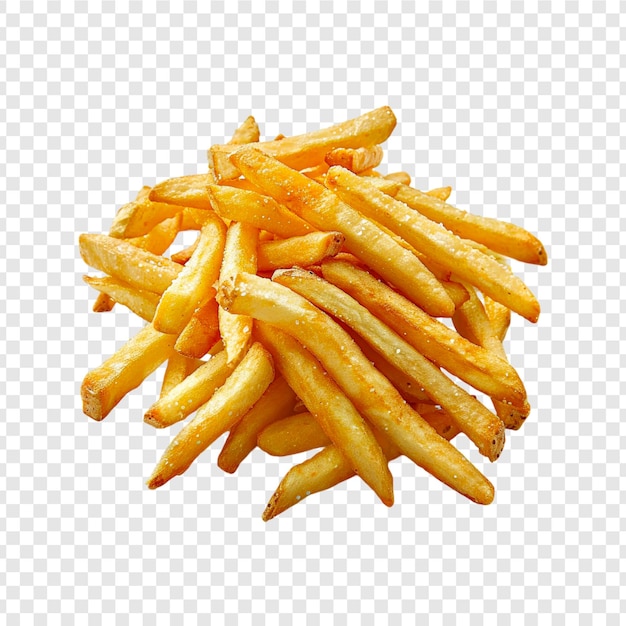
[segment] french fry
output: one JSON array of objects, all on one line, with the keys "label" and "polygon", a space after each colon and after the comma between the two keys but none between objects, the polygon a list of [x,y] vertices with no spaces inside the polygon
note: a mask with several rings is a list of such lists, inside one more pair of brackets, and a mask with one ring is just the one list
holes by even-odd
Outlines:
[{"label": "french fry", "polygon": [[165,452],[148,481],[148,488],[153,489],[160,487],[177,475],[184,473],[195,459],[213,442],[237,423],[261,397],[274,378],[274,370],[271,357],[261,344],[255,343],[223,384],[199,410],[193,419],[178,433]]},{"label": "french fry", "polygon": [[305,235],[315,230],[312,226],[271,198],[252,191],[223,186],[211,185],[209,189],[209,195],[214,209],[222,218],[247,223],[257,228],[269,231],[283,238]]},{"label": "french fry", "polygon": [[117,279],[110,277],[92,277],[85,275],[83,278],[87,284],[96,289],[102,294],[108,296],[112,301],[121,304],[146,321],[151,322],[154,316],[160,298],[159,294],[144,290],[136,289]]},{"label": "french fry", "polygon": [[444,440],[407,404],[389,381],[374,368],[345,331],[328,316],[288,288],[257,276],[241,274],[221,284],[217,297],[219,305],[235,313],[250,315],[256,319],[266,322],[290,334],[307,348],[318,359],[359,411],[376,427],[386,432],[402,452],[441,481],[472,500],[484,504],[493,501],[493,486],[459,451]]},{"label": "french fry", "polygon": [[441,322],[430,317],[403,297],[365,271],[350,264],[330,259],[323,263],[322,272],[325,279],[337,286],[355,299],[428,359],[479,390],[500,400],[515,403],[521,401],[526,395],[524,387],[515,370],[507,362],[465,339]]},{"label": "french fry", "polygon": [[384,179],[389,180],[395,181],[401,183],[405,185],[410,185],[411,181],[410,175],[406,172],[402,171],[398,171],[384,175]]},{"label": "french fry", "polygon": [[406,204],[431,220],[441,223],[446,228],[461,237],[476,241],[501,254],[528,263],[543,265],[547,265],[547,256],[544,246],[536,237],[524,229],[511,223],[466,212],[461,210],[430,194],[426,194],[410,187],[405,186],[398,188],[394,198]]},{"label": "french fry", "polygon": [[324,160],[330,166],[338,165],[346,168],[355,173],[359,173],[378,166],[381,162],[383,157],[383,149],[378,145],[369,147],[353,148],[336,148],[327,153]]},{"label": "french fry", "polygon": [[193,244],[171,255],[170,259],[175,262],[181,265],[185,265],[189,260],[193,254],[198,244],[200,237],[198,234],[198,237]]},{"label": "french fry", "polygon": [[[277,141],[263,142],[256,144],[260,150],[292,168],[300,170],[313,166],[323,161],[326,154],[335,147],[356,148],[383,143],[390,135],[396,124],[395,116],[389,107],[382,107],[364,115],[326,129],[322,129],[302,135],[284,138]],[[228,159],[235,149],[233,145],[213,145],[208,153],[209,163],[219,182],[239,177],[238,165]]]},{"label": "french fry", "polygon": [[183,267],[178,276],[163,294],[153,320],[153,325],[157,330],[178,336],[190,320],[195,310],[214,296],[215,291],[212,285],[217,280],[223,253],[226,230],[223,222],[215,215],[214,218],[206,222],[202,228],[199,243],[190,261]]},{"label": "french fry", "polygon": [[302,236],[279,240],[263,242],[259,245],[258,254],[258,272],[265,272],[272,271],[279,268],[291,267],[295,265],[303,267],[319,264],[323,259],[335,256],[341,249],[345,240],[343,234],[338,232],[314,232]]},{"label": "french fry", "polygon": [[243,460],[256,448],[258,435],[267,425],[292,413],[296,399],[295,394],[282,376],[277,375],[263,395],[231,430],[218,458],[218,466],[225,471],[231,473],[235,472]]},{"label": "french fry", "polygon": [[488,316],[495,334],[501,341],[504,341],[511,321],[511,311],[506,307],[486,296],[484,296],[484,304],[485,310]]},{"label": "french fry", "polygon": [[180,206],[162,202],[154,202],[147,198],[133,201],[121,207],[110,230],[110,236],[118,238],[129,238],[141,236],[146,234],[159,223],[166,219],[176,216],[181,210]]},{"label": "french fry", "polygon": [[332,442],[340,449],[352,468],[375,492],[388,507],[393,504],[393,481],[387,465],[387,461],[370,428],[354,405],[327,373],[317,359],[294,338],[270,326],[258,322],[257,335],[270,352],[277,368]]},{"label": "french fry", "polygon": [[81,234],[79,238],[79,247],[82,258],[89,265],[137,289],[150,291],[154,293],[161,294],[167,289],[182,270],[181,266],[165,258],[140,249],[125,241],[104,235],[94,234]]},{"label": "french fry", "polygon": [[442,201],[442,202],[446,202],[449,198],[452,191],[452,188],[449,186],[445,186],[447,187],[435,188],[430,190],[426,192],[427,195],[432,196]]},{"label": "french fry", "polygon": [[318,448],[325,447],[332,444],[332,442],[321,427],[315,417],[308,411],[283,418],[268,425],[258,435],[258,447],[268,454],[275,456],[284,456],[296,454]]},{"label": "french fry", "polygon": [[303,169],[301,172],[304,175],[323,184],[323,178],[328,170],[329,168],[328,163],[324,162],[315,166]]},{"label": "french fry", "polygon": [[[539,304],[526,285],[507,268],[488,256],[480,253],[441,225],[412,210],[405,204],[381,192],[362,178],[343,168],[332,167],[326,177],[326,186],[333,190],[341,199],[404,238],[409,244],[446,267],[452,268],[458,276],[532,322],[537,321],[540,309]],[[434,201],[433,197],[423,194]]]},{"label": "french fry", "polygon": [[81,393],[84,413],[96,421],[104,419],[126,394],[137,387],[169,357],[174,343],[173,338],[158,332],[149,324],[100,366],[87,374],[81,386]]},{"label": "french fry", "polygon": [[177,338],[175,345],[175,350],[181,354],[191,358],[201,358],[216,345],[220,338],[219,332],[218,309],[218,305],[216,300],[212,298],[198,308],[193,314],[190,320]]},{"label": "french fry", "polygon": [[222,349],[163,396],[156,401],[144,415],[144,422],[158,428],[168,427],[184,419],[195,411],[212,397],[216,390],[222,386],[234,368],[228,366],[225,351]]},{"label": "french fry", "polygon": [[476,445],[481,453],[492,461],[498,458],[504,445],[505,433],[501,420],[465,391],[450,380],[432,363],[364,307],[341,289],[311,273],[297,268],[275,272],[272,280],[288,287],[328,313],[346,323],[387,360],[409,378],[415,388],[422,388],[434,403],[440,405],[459,427]]},{"label": "french fry", "polygon": [[[311,458],[299,464],[292,467],[282,480],[275,492],[270,499],[262,517],[263,521],[268,521],[309,496],[331,488],[355,475],[348,463],[336,446],[329,445]],[[385,436],[379,431],[374,431],[389,462],[401,455],[400,450]],[[449,441],[459,432],[437,416],[431,424],[438,434]]]},{"label": "french fry", "polygon": [[[468,287],[470,299],[456,311],[452,318],[453,323],[460,335],[492,352],[503,360],[508,360],[502,342],[496,334],[481,302],[473,288]],[[506,403],[493,399],[494,408],[506,427],[512,429],[519,429],[530,413],[530,406],[526,397],[521,402],[514,405]]]},{"label": "french fry", "polygon": [[320,185],[286,166],[255,148],[245,146],[232,155],[232,159],[245,176],[291,210],[320,230],[332,230],[341,232],[345,237],[346,250],[354,254],[373,268],[382,276],[401,289],[409,298],[423,306],[430,314],[450,316],[455,306],[444,289],[432,274],[414,254],[407,250],[370,220],[360,215],[356,210],[340,201],[338,197]]},{"label": "french fry", "polygon": [[139,237],[126,239],[127,242],[137,247],[157,255],[162,255],[170,246],[174,241],[179,232],[182,221],[182,215],[179,213],[173,217],[164,220],[158,224],[148,233]]},{"label": "french fry", "polygon": [[[242,222],[232,222],[227,231],[219,277],[219,281],[241,272],[257,273],[257,253],[258,229]],[[218,322],[220,334],[230,363],[237,362],[249,347],[252,334],[253,321],[249,316],[232,314],[219,307],[218,312]]]},{"label": "french fry", "polygon": [[168,360],[161,387],[160,398],[165,397],[170,391],[184,380],[199,367],[204,364],[201,360],[191,359],[180,354],[174,350],[170,354]]},{"label": "french fry", "polygon": [[260,131],[254,116],[249,116],[235,131],[231,139],[227,144],[234,145],[245,144],[247,143],[258,142],[260,138]]},{"label": "french fry", "polygon": [[205,210],[210,210],[211,206],[207,192],[207,186],[210,181],[208,173],[183,176],[166,180],[156,185],[150,192],[149,197],[151,202],[162,203],[184,207],[190,207]]}]

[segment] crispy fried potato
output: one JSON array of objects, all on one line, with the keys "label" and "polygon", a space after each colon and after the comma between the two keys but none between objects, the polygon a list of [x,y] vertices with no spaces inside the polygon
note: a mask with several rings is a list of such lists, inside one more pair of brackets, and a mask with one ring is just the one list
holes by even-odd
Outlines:
[{"label": "crispy fried potato", "polygon": [[174,350],[171,352],[167,362],[167,366],[163,378],[160,394],[161,399],[169,392],[203,364],[203,361],[196,359],[191,359],[180,354]]},{"label": "crispy fried potato", "polygon": [[280,268],[291,267],[295,265],[303,267],[319,264],[323,259],[335,256],[341,250],[345,240],[341,232],[316,232],[301,236],[287,239],[263,242],[259,245],[258,254],[258,272],[269,272]]},{"label": "crispy fried potato", "polygon": [[476,502],[484,504],[493,501],[493,486],[459,451],[444,440],[407,404],[389,381],[374,368],[345,331],[328,316],[288,288],[257,276],[240,274],[232,280],[223,282],[216,297],[221,306],[235,313],[250,315],[256,319],[266,322],[290,334],[306,347],[318,359],[359,411],[376,427],[386,432],[403,453],[444,483]]},{"label": "crispy fried potato", "polygon": [[271,423],[258,434],[258,447],[268,454],[275,456],[284,456],[296,454],[318,448],[325,447],[332,444],[332,442],[321,427],[316,419],[309,411],[292,415]]},{"label": "crispy fried potato", "polygon": [[213,285],[218,277],[223,254],[226,231],[226,227],[218,217],[214,215],[214,219],[208,220],[202,228],[199,243],[190,260],[182,269],[179,275],[163,294],[153,320],[153,325],[157,330],[178,336],[190,320],[195,310],[214,296],[215,292]]},{"label": "crispy fried potato", "polygon": [[231,430],[218,459],[218,466],[225,471],[231,473],[235,472],[243,460],[256,448],[258,434],[267,426],[276,420],[283,418],[292,413],[296,400],[296,395],[282,376],[277,375],[263,395]]},{"label": "crispy fried potato", "polygon": [[492,461],[498,458],[504,445],[505,433],[502,421],[468,393],[449,379],[432,363],[364,307],[338,287],[309,272],[296,268],[275,273],[272,280],[288,287],[328,313],[347,324],[386,359],[411,379],[415,388],[422,388],[432,401],[442,407],[458,426],[476,445],[481,453]]},{"label": "crispy fried potato", "polygon": [[387,461],[370,428],[353,404],[328,374],[316,358],[295,339],[275,328],[259,322],[257,332],[260,339],[271,353],[277,368],[332,442],[338,447],[353,469],[375,492],[388,507],[393,504],[393,480],[387,466]]},{"label": "crispy fried potato", "polygon": [[195,208],[206,210],[210,210],[211,206],[207,192],[207,186],[210,181],[208,173],[183,176],[166,180],[156,185],[151,191],[149,197],[152,202]]},{"label": "crispy fried potato", "polygon": [[137,387],[168,358],[173,348],[173,338],[158,332],[149,324],[100,366],[87,374],[81,386],[81,393],[83,404],[83,412],[94,420],[102,421],[127,393]]},{"label": "crispy fried potato", "polygon": [[[297,136],[287,137],[278,141],[263,142],[256,144],[260,150],[292,168],[299,170],[316,165],[321,162],[329,151],[335,148],[356,148],[383,143],[390,135],[396,124],[395,116],[389,107],[382,107],[364,115],[334,126]],[[236,148],[231,145],[213,145],[208,153],[209,163],[219,182],[239,177],[238,165],[228,159]]]},{"label": "crispy fried potato", "polygon": [[165,258],[140,249],[125,241],[104,235],[94,234],[82,234],[79,238],[79,247],[82,258],[89,265],[137,289],[150,291],[154,293],[161,294],[167,289],[182,270],[181,266]]},{"label": "crispy fried potato", "polygon": [[235,131],[231,139],[228,144],[233,145],[237,145],[255,142],[258,142],[260,138],[260,131],[254,116],[249,116],[244,121]]},{"label": "crispy fried potato", "polygon": [[237,423],[261,397],[274,378],[274,370],[271,357],[260,343],[255,343],[223,384],[199,410],[193,419],[178,433],[165,452],[148,481],[148,488],[153,489],[158,488],[175,476],[184,473],[195,459],[213,442]]},{"label": "crispy fried potato", "polygon": [[194,311],[190,320],[177,338],[175,345],[176,351],[190,358],[201,358],[219,342],[220,338],[219,332],[218,309],[218,303],[213,297]]},{"label": "crispy fried potato", "polygon": [[84,275],[83,278],[87,284],[96,289],[102,294],[108,296],[112,301],[121,304],[146,321],[151,323],[161,295],[148,291],[134,288],[127,284],[117,279],[110,277],[92,277]]},{"label": "crispy fried potato", "polygon": [[323,277],[346,292],[392,329],[419,352],[438,365],[484,393],[503,401],[516,403],[522,400],[526,394],[522,383],[514,369],[505,361],[481,347],[465,339],[441,322],[430,317],[399,294],[367,272],[348,263],[329,259],[322,264]]},{"label": "crispy fried potato", "polygon": [[231,187],[211,185],[208,190],[214,209],[222,218],[247,223],[257,228],[271,232],[283,238],[301,236],[314,231],[313,227],[288,209],[279,204],[273,199],[255,192]]},{"label": "crispy fried potato", "polygon": [[157,255],[162,255],[170,246],[174,241],[180,230],[182,222],[182,215],[179,213],[173,217],[164,220],[158,224],[146,234],[139,237],[126,239],[127,242],[137,247]]},{"label": "crispy fried potato", "polygon": [[146,234],[164,220],[175,216],[181,211],[181,207],[172,204],[161,202],[153,202],[148,198],[144,198],[129,203],[121,207],[110,230],[110,236],[118,238],[129,238],[141,236]]},{"label": "crispy fried potato", "polygon": [[[226,278],[241,272],[257,273],[257,253],[258,229],[242,222],[231,222],[227,232],[219,278],[220,282]],[[219,307],[218,312],[218,323],[221,337],[225,347],[229,363],[236,362],[249,349],[253,324],[251,317],[243,315],[234,315]]]},{"label": "crispy fried potato", "polygon": [[383,149],[378,145],[369,147],[353,148],[336,148],[327,153],[324,159],[327,165],[332,166],[338,165],[350,170],[355,173],[359,173],[378,166],[381,162],[383,157]]},{"label": "crispy fried potato", "polygon": [[244,147],[231,157],[245,176],[291,210],[320,230],[334,230],[344,233],[346,250],[356,255],[404,292],[412,300],[417,302],[433,315],[451,315],[455,306],[443,287],[419,259],[371,221],[343,202],[335,195],[317,183],[252,147]]},{"label": "crispy fried potato", "polygon": [[397,171],[399,172],[394,172],[384,175],[384,179],[393,181],[401,183],[405,185],[410,185],[411,181],[411,176],[407,172],[403,171]]},{"label": "crispy fried potato", "polygon": [[232,367],[228,366],[225,350],[221,350],[164,395],[144,414],[144,422],[158,428],[170,426],[184,419],[209,400],[218,388],[222,386],[232,371]]},{"label": "crispy fried potato", "polygon": [[[333,190],[341,199],[404,238],[411,245],[421,252],[454,271],[461,278],[532,322],[537,321],[540,310],[539,303],[526,285],[507,268],[489,256],[482,254],[445,228],[377,189],[362,178],[343,168],[332,167],[326,177],[326,186]],[[437,200],[424,194],[433,201]]]}]

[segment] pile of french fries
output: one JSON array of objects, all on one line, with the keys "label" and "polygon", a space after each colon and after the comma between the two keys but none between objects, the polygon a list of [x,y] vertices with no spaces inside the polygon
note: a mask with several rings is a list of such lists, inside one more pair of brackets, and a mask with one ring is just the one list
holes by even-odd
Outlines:
[{"label": "pile of french fries", "polygon": [[[506,429],[519,429],[530,411],[524,386],[502,348],[512,311],[535,323],[541,310],[535,296],[510,269],[508,259],[541,265],[548,263],[545,249],[537,238],[519,226],[465,212],[447,203],[451,188],[418,191],[405,171],[383,175],[376,170],[383,158],[382,147],[397,123],[391,108],[383,107],[328,129],[261,142],[256,120],[248,117],[228,143],[210,147],[208,172],[169,180],[141,190],[135,200],[119,209],[108,235],[80,235],[81,258],[104,276],[84,276],[99,293],[93,309],[101,313],[122,304],[145,320],[146,326],[103,364],[86,375],[81,389],[84,412],[95,420],[103,420],[122,398],[166,362],[160,396],[144,415],[145,423],[160,429],[187,420],[163,454],[147,483],[154,490],[184,472],[206,448],[228,432],[217,465],[232,473],[257,446],[270,455],[290,455],[318,449],[308,459],[293,466],[283,478],[262,514],[267,521],[311,494],[325,490],[357,474],[390,507],[394,498],[389,461],[404,455],[457,492],[478,503],[489,504],[495,495],[492,484],[450,441],[463,432],[482,455],[494,462],[503,450]],[[183,230],[197,232],[192,246],[172,250]]]}]

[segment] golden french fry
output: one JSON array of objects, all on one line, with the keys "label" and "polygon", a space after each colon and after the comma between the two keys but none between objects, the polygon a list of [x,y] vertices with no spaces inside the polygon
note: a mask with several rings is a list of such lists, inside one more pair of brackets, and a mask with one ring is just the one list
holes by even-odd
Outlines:
[{"label": "golden french fry", "polygon": [[[502,342],[497,336],[481,302],[473,288],[468,285],[469,300],[456,311],[452,318],[453,324],[462,336],[492,352],[504,360],[508,360]],[[494,408],[506,427],[512,429],[519,429],[530,413],[530,406],[526,397],[521,402],[514,405],[493,399]]]},{"label": "golden french fry", "polygon": [[159,223],[166,219],[176,216],[181,210],[180,206],[162,202],[155,202],[146,197],[129,203],[121,207],[110,230],[110,236],[118,238],[128,238],[141,236],[146,234]]},{"label": "golden french fry", "polygon": [[329,166],[325,161],[312,167],[306,168],[300,171],[302,174],[313,180],[323,183],[323,178],[328,170]]},{"label": "golden french fry", "polygon": [[110,277],[92,277],[84,275],[83,278],[87,284],[96,289],[102,294],[108,296],[112,301],[121,304],[129,309],[147,322],[151,322],[154,316],[160,297],[159,295],[149,291],[137,289],[117,279]]},{"label": "golden french fry", "polygon": [[375,492],[388,507],[393,504],[393,481],[387,465],[387,461],[370,428],[354,405],[327,373],[317,359],[295,339],[277,329],[259,322],[257,332],[259,338],[271,353],[276,367],[318,422],[325,433],[341,451],[353,469]]},{"label": "golden french fry", "polygon": [[210,210],[211,206],[207,192],[207,185],[211,182],[207,173],[183,176],[166,180],[156,185],[150,192],[149,197],[152,202],[195,208],[205,210]]},{"label": "golden french fry", "polygon": [[495,334],[501,341],[504,341],[511,321],[511,313],[510,309],[486,296],[483,296],[485,310],[488,316]]},{"label": "golden french fry", "polygon": [[274,456],[284,456],[296,454],[318,448],[325,447],[333,443],[321,427],[316,419],[310,412],[306,411],[283,418],[270,424],[261,431],[258,436],[258,447],[267,453]]},{"label": "golden french fry", "polygon": [[[335,148],[356,148],[383,143],[390,135],[396,124],[395,116],[389,107],[382,107],[364,115],[334,126],[297,136],[287,137],[278,141],[263,142],[256,144],[261,150],[289,166],[298,170],[313,166],[321,162],[329,151]],[[210,166],[214,172],[218,181],[234,179],[239,176],[238,166],[228,159],[237,147],[230,145],[213,145],[208,153]]]},{"label": "golden french fry", "polygon": [[432,318],[399,294],[367,272],[348,263],[329,259],[322,264],[323,277],[346,292],[392,329],[419,352],[438,365],[484,393],[503,401],[516,403],[522,400],[526,394],[523,385],[516,372],[507,362],[465,339],[441,322]]},{"label": "golden french fry", "polygon": [[[335,445],[329,445],[311,458],[291,468],[285,476],[270,499],[262,517],[264,521],[268,521],[309,496],[331,488],[355,475],[348,462]],[[451,440],[459,432],[445,420],[445,414],[435,416],[429,411],[427,418],[437,433],[446,439]],[[401,455],[400,450],[379,431],[374,430],[386,457],[390,461]]]},{"label": "golden french fry", "polygon": [[440,480],[472,500],[484,504],[493,500],[493,486],[459,451],[444,440],[408,405],[389,381],[374,368],[345,331],[339,325],[309,302],[286,287],[257,276],[241,274],[221,284],[217,297],[219,305],[234,313],[247,314],[287,332],[305,346],[318,359],[359,411],[376,427],[386,432],[403,453]]},{"label": "golden french fry", "polygon": [[445,186],[447,187],[435,188],[430,190],[425,193],[428,195],[437,198],[443,202],[446,202],[450,196],[452,189],[450,186]]},{"label": "golden french fry", "polygon": [[254,116],[249,116],[236,130],[228,144],[233,145],[245,144],[247,143],[258,142],[260,138],[260,131]]},{"label": "golden french fry", "polygon": [[347,250],[361,259],[382,276],[403,291],[409,298],[423,306],[430,314],[451,316],[455,305],[438,281],[416,256],[402,246],[374,223],[343,202],[334,194],[322,186],[253,147],[245,146],[232,155],[232,159],[245,176],[291,210],[320,230],[331,230],[343,233]]},{"label": "golden french fry", "polygon": [[197,309],[193,314],[190,320],[178,337],[175,344],[175,350],[181,354],[191,358],[201,358],[216,345],[220,338],[219,333],[218,310],[218,305],[216,300],[212,298]]},{"label": "golden french fry", "polygon": [[214,210],[223,218],[246,223],[261,229],[266,230],[284,238],[304,235],[315,230],[312,226],[271,198],[255,192],[226,186],[217,186],[213,185],[208,188]]},{"label": "golden french fry", "polygon": [[182,270],[181,266],[165,258],[140,249],[125,241],[104,235],[94,234],[81,234],[79,238],[79,247],[82,258],[89,265],[137,289],[150,291],[154,293],[161,294],[166,290]]},{"label": "golden french fry", "polygon": [[215,292],[213,286],[219,275],[219,271],[223,253],[226,230],[224,223],[215,215],[214,218],[206,222],[202,228],[198,245],[190,261],[183,267],[178,276],[163,294],[153,320],[153,325],[157,330],[178,336],[190,320],[195,310],[214,296]]},{"label": "golden french fry", "polygon": [[[242,222],[232,222],[227,231],[219,277],[220,282],[225,278],[241,272],[256,273],[257,269],[257,253],[258,229]],[[218,312],[218,321],[220,334],[230,363],[238,361],[241,355],[245,353],[250,345],[253,323],[250,317],[243,315],[234,315],[219,307]]]},{"label": "golden french fry", "polygon": [[424,216],[434,221],[442,224],[449,230],[461,237],[476,241],[501,254],[528,263],[547,265],[547,256],[544,246],[536,237],[524,229],[511,223],[466,212],[446,203],[444,199],[440,199],[431,194],[426,194],[410,187],[404,186],[398,189],[394,196],[398,200],[406,204]]},{"label": "golden french fry", "polygon": [[430,361],[349,295],[334,285],[309,272],[295,268],[274,273],[272,280],[288,287],[320,308],[348,325],[387,360],[411,379],[415,388],[422,388],[434,403],[440,405],[459,427],[476,445],[481,453],[493,461],[498,458],[504,445],[505,429],[500,419],[464,390],[449,379]]},{"label": "golden french fry", "polygon": [[158,224],[146,234],[139,237],[126,239],[127,242],[137,247],[157,255],[161,255],[168,249],[175,239],[180,229],[182,221],[182,215],[179,213],[173,217],[169,218]]},{"label": "golden french fry", "polygon": [[192,359],[180,354],[174,350],[170,353],[163,379],[160,394],[160,398],[165,397],[169,392],[203,364],[202,360]]},{"label": "golden french fry", "polygon": [[189,260],[193,254],[198,244],[198,241],[200,238],[199,234],[198,237],[194,243],[190,246],[181,250],[178,252],[171,255],[170,259],[175,262],[181,265],[185,265]]},{"label": "golden french fry", "polygon": [[204,404],[212,397],[216,390],[222,386],[234,368],[228,366],[225,351],[221,350],[158,400],[144,415],[144,422],[158,428],[170,426],[184,419]]},{"label": "golden french fry", "polygon": [[100,366],[87,374],[81,386],[81,393],[84,413],[93,419],[99,421],[105,418],[126,394],[137,387],[169,357],[173,347],[173,338],[158,332],[149,324]]},{"label": "golden french fry", "polygon": [[218,459],[218,466],[225,471],[231,473],[235,472],[240,464],[257,445],[258,433],[271,423],[292,413],[296,399],[295,394],[283,377],[278,374],[263,395],[231,430]]},{"label": "golden french fry", "polygon": [[291,267],[295,265],[303,267],[319,264],[323,259],[335,256],[341,249],[345,240],[343,234],[338,232],[314,232],[302,236],[279,240],[263,242],[259,245],[258,254],[258,272],[265,272],[272,271],[279,268]]},{"label": "golden french fry", "polygon": [[178,433],[161,458],[148,482],[148,488],[153,489],[158,488],[175,476],[184,473],[195,459],[212,443],[220,436],[234,426],[237,422],[261,397],[274,378],[274,370],[271,356],[259,343],[255,343],[223,384],[199,410],[194,418]]},{"label": "golden french fry", "polygon": [[353,148],[336,148],[327,153],[324,160],[330,166],[339,165],[357,173],[376,167],[380,164],[383,158],[383,149],[378,145],[369,147]]},{"label": "golden french fry", "polygon": [[[454,271],[461,278],[532,322],[537,321],[540,310],[539,303],[525,284],[507,268],[487,255],[481,253],[439,224],[410,209],[407,205],[378,190],[364,179],[343,168],[333,167],[328,171],[325,184],[336,193],[341,199],[404,238],[411,245],[421,252]],[[437,200],[424,194],[433,201]]]},{"label": "golden french fry", "polygon": [[411,176],[407,172],[403,171],[396,172],[390,173],[384,176],[384,179],[393,181],[401,183],[405,185],[410,185],[411,181]]}]

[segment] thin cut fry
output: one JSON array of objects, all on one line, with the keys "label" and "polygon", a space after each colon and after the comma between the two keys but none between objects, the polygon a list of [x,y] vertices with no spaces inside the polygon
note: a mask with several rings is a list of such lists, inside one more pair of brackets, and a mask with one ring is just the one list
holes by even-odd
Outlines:
[{"label": "thin cut fry", "polygon": [[317,359],[294,338],[270,326],[258,322],[258,336],[271,353],[277,368],[320,425],[324,432],[341,451],[353,469],[375,492],[388,507],[393,504],[393,481],[387,465],[387,461],[370,428],[352,403],[327,373]]},{"label": "thin cut fry", "polygon": [[207,210],[211,210],[211,206],[207,193],[207,186],[210,181],[207,173],[183,176],[166,180],[156,185],[150,193],[149,197],[152,202],[156,202],[185,207],[189,207]]},{"label": "thin cut fry", "polygon": [[137,289],[121,281],[111,277],[98,277],[82,276],[87,284],[96,289],[102,294],[106,295],[114,301],[125,306],[147,322],[151,322],[154,316],[160,297],[159,295],[149,291]]},{"label": "thin cut fry", "polygon": [[148,482],[148,488],[153,489],[158,488],[175,476],[184,473],[195,459],[213,442],[236,424],[239,419],[258,401],[274,378],[274,371],[271,356],[259,343],[255,343],[225,382],[201,408],[191,422],[186,425],[173,440],[161,458]]},{"label": "thin cut fry", "polygon": [[141,236],[146,234],[159,223],[178,214],[181,210],[180,206],[175,205],[162,202],[154,202],[147,198],[134,201],[122,207],[116,216],[115,221],[110,230],[110,236],[118,238],[128,238]]},{"label": "thin cut fry", "polygon": [[274,456],[284,456],[296,454],[318,448],[325,447],[333,443],[319,425],[317,420],[309,411],[286,417],[270,424],[259,433],[258,440],[258,446],[265,452]]},{"label": "thin cut fry", "polygon": [[[256,273],[257,269],[257,251],[258,229],[242,222],[232,222],[227,231],[219,278],[220,282],[225,278],[241,272]],[[229,363],[237,362],[249,347],[252,333],[253,322],[250,317],[243,315],[234,315],[219,307],[218,312],[218,322],[221,337],[225,347]]]},{"label": "thin cut fry", "polygon": [[290,334],[314,354],[363,416],[379,429],[385,431],[398,447],[415,462],[443,482],[474,501],[485,504],[493,500],[493,486],[459,451],[444,440],[407,404],[389,381],[373,367],[349,336],[337,323],[306,300],[289,289],[271,281],[255,276],[243,274],[221,284],[217,297],[220,305],[235,313],[246,314],[272,325]]},{"label": "thin cut fry", "polygon": [[410,378],[416,388],[421,387],[434,403],[439,404],[456,423],[461,430],[476,444],[480,452],[492,461],[497,459],[503,449],[505,432],[501,420],[465,391],[450,380],[432,363],[354,299],[339,288],[311,273],[297,268],[274,273],[272,280],[288,287],[320,308],[341,320],[353,329],[367,342],[397,368]]},{"label": "thin cut fry", "polygon": [[173,217],[169,218],[158,224],[148,233],[139,237],[126,239],[126,241],[137,247],[157,255],[161,255],[168,249],[175,239],[180,229],[182,221],[182,215],[179,213]]},{"label": "thin cut fry", "polygon": [[182,270],[181,266],[165,258],[137,248],[125,241],[104,235],[94,234],[82,234],[79,238],[79,246],[81,255],[85,263],[137,289],[150,291],[154,293],[161,294],[166,290]]},{"label": "thin cut fry", "polygon": [[263,395],[254,405],[230,431],[228,438],[218,458],[218,466],[225,471],[231,473],[235,472],[243,460],[256,448],[258,434],[269,424],[290,414],[296,401],[296,395],[282,376],[277,375]]},{"label": "thin cut fry", "polygon": [[226,229],[223,223],[219,218],[215,217],[203,226],[199,243],[191,259],[182,269],[178,277],[163,294],[155,315],[153,322],[156,329],[178,336],[190,320],[195,310],[214,296],[215,292],[213,284],[218,278],[220,265],[222,260]]},{"label": "thin cut fry", "polygon": [[215,299],[212,298],[198,308],[193,314],[190,320],[178,337],[176,341],[175,348],[177,352],[191,358],[202,358],[207,352],[213,348],[219,340],[218,305]]},{"label": "thin cut fry", "polygon": [[144,415],[144,422],[158,428],[164,428],[184,419],[209,400],[218,388],[222,386],[233,369],[227,365],[226,352],[223,350],[212,356],[209,360],[188,376],[179,384],[158,400]]},{"label": "thin cut fry", "polygon": [[252,147],[244,147],[231,157],[246,177],[319,230],[334,230],[344,233],[346,250],[360,258],[404,292],[408,297],[422,306],[432,315],[452,315],[454,304],[438,281],[416,256],[404,248],[375,224],[344,203],[335,195],[317,183]]},{"label": "thin cut fry", "polygon": [[[260,150],[292,168],[299,170],[316,165],[322,161],[329,150],[340,147],[347,148],[356,148],[383,143],[390,135],[396,124],[395,116],[389,107],[383,107],[338,125],[297,136],[287,137],[278,141],[262,142],[257,144]],[[219,181],[228,180],[239,177],[239,171],[234,163],[228,160],[235,148],[230,145],[213,145],[208,154],[210,165]]]},{"label": "thin cut fry", "polygon": [[199,367],[204,364],[201,360],[191,359],[180,354],[174,350],[170,354],[162,382],[160,394],[160,398],[166,396],[170,391],[184,380]]},{"label": "thin cut fry", "polygon": [[337,148],[330,151],[325,157],[325,162],[330,166],[338,165],[346,168],[356,173],[359,173],[378,166],[381,162],[383,157],[383,150],[379,145],[369,147],[353,148]]},{"label": "thin cut fry", "polygon": [[257,228],[269,231],[283,238],[304,235],[314,231],[314,228],[298,216],[267,196],[255,192],[232,187],[211,185],[208,190],[214,210],[223,218],[247,223]]},{"label": "thin cut fry", "polygon": [[167,359],[173,347],[173,338],[155,331],[152,325],[148,325],[100,366],[87,374],[81,386],[81,393],[83,404],[83,412],[94,420],[102,421],[126,394],[137,387]]},{"label": "thin cut fry", "polygon": [[323,277],[350,295],[426,357],[477,389],[501,400],[515,403],[521,401],[526,395],[522,382],[514,369],[505,361],[467,340],[439,321],[430,317],[403,297],[365,271],[350,264],[329,259],[322,266]]},{"label": "thin cut fry", "polygon": [[318,264],[324,259],[335,256],[341,249],[345,240],[344,236],[340,232],[316,232],[301,236],[287,239],[264,242],[259,245],[258,254],[258,272],[265,272],[272,271],[279,268],[291,267],[295,265],[302,267]]},{"label": "thin cut fry", "polygon": [[[507,268],[490,257],[476,250],[445,228],[377,189],[362,178],[343,168],[335,167],[330,169],[326,177],[326,185],[338,194],[341,199],[404,238],[410,245],[445,266],[452,269],[460,278],[477,287],[484,293],[531,321],[537,321],[540,309],[539,304],[526,285]],[[437,200],[425,194],[432,202]]]}]

